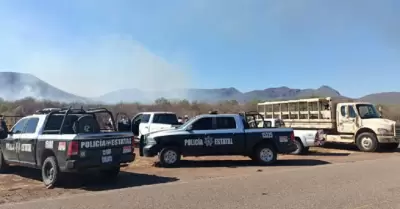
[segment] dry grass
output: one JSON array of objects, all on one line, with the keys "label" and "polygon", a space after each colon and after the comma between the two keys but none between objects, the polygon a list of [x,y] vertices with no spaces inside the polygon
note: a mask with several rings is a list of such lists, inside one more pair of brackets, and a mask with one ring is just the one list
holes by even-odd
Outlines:
[{"label": "dry grass", "polygon": [[179,101],[169,101],[165,99],[157,99],[154,104],[148,105],[137,103],[122,103],[114,105],[89,105],[74,103],[69,103],[71,104],[49,101],[37,101],[32,98],[24,99],[12,102],[4,101],[0,101],[0,114],[7,115],[26,115],[31,114],[40,109],[47,108],[72,106],[78,108],[82,106],[87,108],[100,107],[105,107],[114,113],[123,112],[130,116],[132,116],[139,112],[148,111],[170,111],[175,112],[180,116],[186,115],[193,116],[204,113],[206,113],[211,110],[216,110],[221,113],[228,113],[253,110],[256,110],[256,102],[252,102],[245,104],[239,104],[235,101],[226,101],[215,104],[211,104],[196,102],[189,102],[185,100]]},{"label": "dry grass", "polygon": [[[49,101],[37,101],[32,98],[24,99],[12,102],[4,101],[0,101],[0,114],[9,115],[26,115],[34,113],[37,110],[45,108],[74,106],[75,107],[105,107],[112,111],[115,114],[119,112],[123,112],[127,114],[131,117],[139,112],[146,111],[170,111],[175,112],[180,116],[186,115],[193,116],[204,113],[206,113],[211,110],[216,110],[221,113],[232,113],[244,111],[256,110],[256,101],[245,104],[239,104],[235,101],[226,101],[215,104],[210,104],[198,102],[189,102],[185,100],[179,101],[169,101],[165,99],[157,99],[153,105],[146,105],[138,103],[122,103],[114,105],[86,105],[75,103],[71,104]],[[400,121],[400,105],[383,105],[383,113],[385,117],[393,120]]]}]

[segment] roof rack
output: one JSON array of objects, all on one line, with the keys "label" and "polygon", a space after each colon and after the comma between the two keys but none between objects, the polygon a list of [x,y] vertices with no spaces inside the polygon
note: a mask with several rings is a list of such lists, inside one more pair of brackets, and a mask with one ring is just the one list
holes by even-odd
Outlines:
[{"label": "roof rack", "polygon": [[45,108],[41,110],[36,111],[37,114],[48,114],[49,118],[51,115],[58,114],[63,114],[63,118],[60,129],[58,131],[60,135],[62,132],[67,115],[72,114],[90,114],[101,113],[105,113],[109,114],[113,124],[114,131],[118,131],[115,125],[115,120],[114,120],[112,112],[105,108],[90,108],[86,110],[82,108],[84,107],[78,108],[74,108],[70,107],[58,108]]},{"label": "roof rack", "polygon": [[83,108],[77,109],[79,108],[65,107],[63,108],[45,108],[41,110],[36,111],[37,114],[48,114],[53,113],[51,114],[56,114],[58,113],[63,114],[68,111],[69,111],[69,113],[83,114],[87,112]]}]

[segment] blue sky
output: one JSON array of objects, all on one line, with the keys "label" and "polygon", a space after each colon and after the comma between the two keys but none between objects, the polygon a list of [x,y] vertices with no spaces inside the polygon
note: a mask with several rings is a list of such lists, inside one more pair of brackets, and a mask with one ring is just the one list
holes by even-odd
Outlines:
[{"label": "blue sky", "polygon": [[343,95],[356,97],[371,93],[389,91],[400,91],[400,12],[400,1],[392,0],[197,0],[141,0],[0,0],[0,70],[14,71],[31,73],[59,88],[83,96],[97,96],[110,91],[122,88],[164,89],[171,88],[210,88],[235,87],[242,91],[283,86],[295,88],[317,88],[322,85],[328,85],[340,91]]}]

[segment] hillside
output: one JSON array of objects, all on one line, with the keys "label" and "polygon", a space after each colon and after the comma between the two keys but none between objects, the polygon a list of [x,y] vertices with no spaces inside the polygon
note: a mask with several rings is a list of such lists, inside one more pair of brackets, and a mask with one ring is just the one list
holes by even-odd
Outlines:
[{"label": "hillside", "polygon": [[49,100],[65,102],[86,102],[87,99],[69,93],[61,90],[32,75],[30,74],[10,72],[0,72],[0,82],[1,86],[0,91],[0,98],[7,100],[15,100],[22,99],[28,97],[32,97],[36,99],[43,100]]},{"label": "hillside", "polygon": [[366,95],[358,100],[374,103],[393,104],[400,104],[400,92],[381,92],[383,93],[378,93]]},{"label": "hillside", "polygon": [[182,90],[160,91],[144,91],[137,89],[125,89],[111,92],[97,98],[93,98],[93,100],[114,103],[122,101],[127,102],[135,102],[140,101],[144,103],[150,103],[161,97],[169,99],[185,99],[191,101],[195,101],[208,102],[212,103],[225,100],[236,100],[240,102],[246,102],[254,100],[269,100],[284,99],[303,98],[313,96],[334,96],[336,97],[341,96],[339,92],[327,86],[322,86],[317,89],[292,89],[288,87],[269,88],[262,90],[255,90],[247,92],[241,92],[235,88],[205,89],[192,89]]},{"label": "hillside", "polygon": [[[322,86],[316,89],[295,89],[284,86],[275,88],[269,88],[261,90],[255,90],[247,92],[242,92],[233,87],[229,88],[209,89],[181,89],[165,91],[146,91],[138,89],[123,89],[107,93],[99,97],[93,98],[84,98],[61,90],[34,76],[29,74],[10,72],[0,72],[0,98],[7,100],[16,100],[28,97],[43,100],[43,99],[64,102],[93,102],[110,103],[129,102],[152,103],[157,99],[162,97],[167,99],[178,100],[198,101],[202,102],[213,103],[226,100],[236,100],[242,103],[257,100],[268,100],[287,99],[304,98],[312,96],[322,96],[345,97],[336,90],[328,86]],[[360,100],[376,103],[387,104],[400,104],[400,92],[388,92],[372,94],[360,98]]]}]

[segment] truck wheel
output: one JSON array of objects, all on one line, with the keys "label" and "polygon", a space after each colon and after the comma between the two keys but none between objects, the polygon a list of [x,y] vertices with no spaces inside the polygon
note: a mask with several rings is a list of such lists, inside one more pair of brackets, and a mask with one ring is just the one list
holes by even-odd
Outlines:
[{"label": "truck wheel", "polygon": [[166,147],[162,149],[158,156],[159,157],[159,161],[162,167],[172,167],[176,166],[180,163],[181,157],[179,150],[175,147]]},{"label": "truck wheel", "polygon": [[60,173],[59,169],[58,164],[55,157],[53,156],[48,156],[44,161],[42,164],[42,169],[41,167],[42,173],[42,179],[47,189],[49,189],[53,188],[59,183],[60,179]]},{"label": "truck wheel", "polygon": [[373,133],[367,132],[359,134],[356,140],[356,144],[359,150],[365,152],[374,152],[379,148],[379,144],[376,137]]},{"label": "truck wheel", "polygon": [[309,149],[309,147],[304,147],[303,143],[298,139],[297,138],[294,142],[295,146],[296,145],[297,148],[294,152],[290,153],[296,155],[301,155],[307,153]]},{"label": "truck wheel", "polygon": [[120,167],[114,167],[112,168],[111,168],[103,170],[100,171],[101,175],[101,177],[108,181],[112,181],[116,180],[120,172]]},{"label": "truck wheel", "polygon": [[7,171],[9,166],[8,165],[5,161],[3,155],[2,151],[1,150],[0,148],[0,173],[3,173]]},{"label": "truck wheel", "polygon": [[258,146],[257,147],[255,150],[254,156],[252,159],[259,163],[263,165],[270,165],[276,162],[277,160],[277,152],[275,148],[271,145],[267,144],[262,144]]}]

